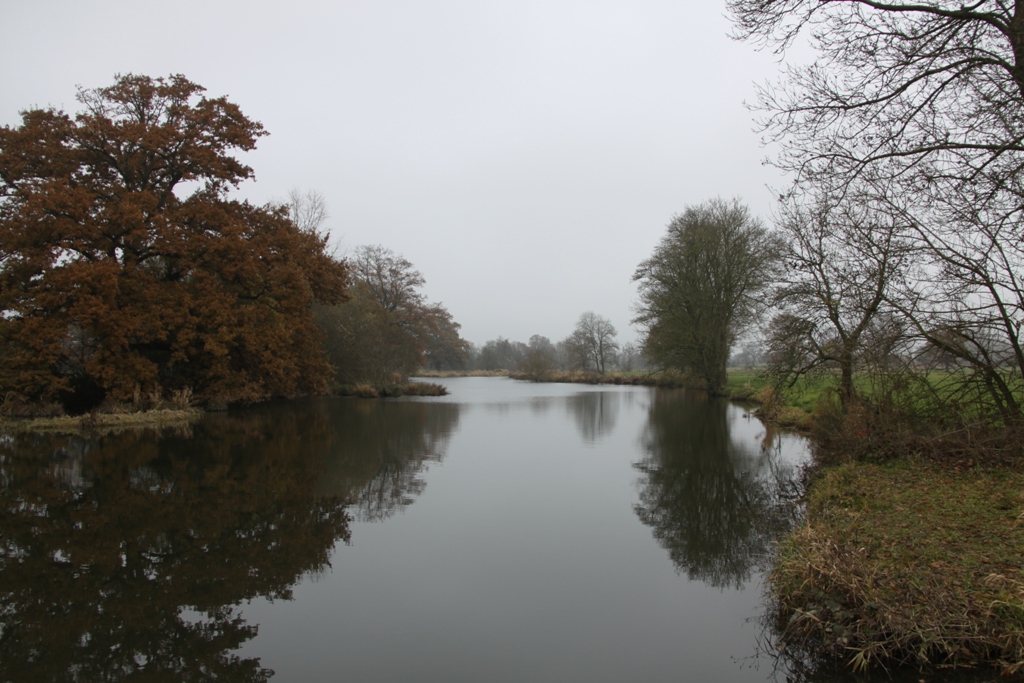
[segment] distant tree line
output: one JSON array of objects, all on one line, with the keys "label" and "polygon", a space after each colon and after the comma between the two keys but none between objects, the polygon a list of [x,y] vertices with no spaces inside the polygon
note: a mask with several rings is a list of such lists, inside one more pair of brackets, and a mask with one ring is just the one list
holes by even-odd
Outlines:
[{"label": "distant tree line", "polygon": [[492,371],[503,370],[523,372],[539,379],[551,371],[587,371],[602,374],[612,370],[629,372],[644,369],[647,364],[637,344],[630,342],[620,345],[617,339],[617,331],[609,320],[591,311],[587,311],[580,316],[573,331],[563,339],[555,343],[543,335],[532,335],[527,343],[512,341],[502,337],[487,341],[482,347],[471,348],[465,369]]}]

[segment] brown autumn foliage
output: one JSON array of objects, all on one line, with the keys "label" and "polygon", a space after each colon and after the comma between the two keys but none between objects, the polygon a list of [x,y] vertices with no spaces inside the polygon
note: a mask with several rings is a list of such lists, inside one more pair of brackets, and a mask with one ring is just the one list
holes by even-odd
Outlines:
[{"label": "brown autumn foliage", "polygon": [[315,302],[333,304],[345,299],[345,266],[325,252],[326,236],[297,228],[283,207],[260,207],[227,198],[229,190],[253,176],[252,169],[236,160],[236,152],[252,150],[265,129],[224,98],[206,99],[203,88],[178,74],[165,79],[126,74],[109,87],[78,90],[83,110],[73,117],[52,108],[25,110],[20,127],[0,127],[0,389],[7,402],[62,402],[71,410],[84,410],[104,399],[118,401],[190,388],[200,402],[225,402],[322,391],[330,372],[310,310]]}]

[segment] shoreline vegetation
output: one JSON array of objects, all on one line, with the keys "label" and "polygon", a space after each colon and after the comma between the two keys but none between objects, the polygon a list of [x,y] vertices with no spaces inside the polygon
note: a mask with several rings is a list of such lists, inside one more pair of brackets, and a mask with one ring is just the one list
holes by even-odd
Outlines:
[{"label": "shoreline vegetation", "polygon": [[[124,429],[145,428],[157,428],[187,424],[203,417],[209,411],[177,400],[172,400],[169,405],[158,405],[148,408],[127,404],[108,406],[79,415],[62,415],[55,405],[50,415],[28,414],[0,414],[0,433],[44,432],[70,434],[101,434]],[[339,397],[374,398],[395,398],[405,396],[444,396],[448,394],[447,388],[440,384],[425,382],[408,381],[395,383],[379,389],[369,384],[347,385],[338,387],[327,395]],[[217,412],[228,409],[226,403],[210,410]]]},{"label": "shoreline vegetation", "polygon": [[965,422],[957,428],[902,421],[899,410],[863,391],[868,400],[843,410],[836,389],[827,379],[799,384],[783,395],[774,393],[769,380],[755,372],[731,372],[726,394],[760,404],[755,414],[764,421],[801,430],[811,438],[815,456],[806,473],[805,517],[798,527],[780,540],[767,584],[780,651],[804,665],[841,663],[858,672],[912,668],[923,672],[943,668],[989,668],[1018,680],[1024,672],[1024,469],[1021,465],[1023,435],[1021,427]]},{"label": "shoreline vegetation", "polygon": [[781,541],[768,585],[781,646],[805,663],[837,659],[857,671],[904,666],[925,670],[941,667],[993,667],[1005,675],[1019,675],[1024,667],[1024,576],[1020,566],[1024,555],[1023,472],[1017,467],[966,462],[954,467],[918,456],[881,463],[850,462],[821,469],[808,488],[805,521]]},{"label": "shoreline vegetation", "polygon": [[125,429],[172,426],[188,424],[206,415],[204,410],[192,407],[180,408],[176,407],[160,408],[127,412],[94,412],[73,416],[64,415],[47,417],[19,417],[5,416],[0,419],[0,433],[46,432],[67,434],[104,433]]},{"label": "shoreline vegetation", "polygon": [[363,398],[395,398],[405,396],[446,396],[449,392],[445,386],[435,383],[408,381],[380,387],[376,387],[368,383],[341,386],[331,393],[335,396]]},{"label": "shoreline vegetation", "polygon": [[[78,415],[51,415],[47,416],[31,415],[0,415],[0,433],[48,432],[69,434],[102,433],[124,429],[171,426],[190,423],[203,417],[207,411],[191,405],[138,409],[126,404],[106,410],[98,410]],[[395,398],[405,396],[444,396],[448,394],[447,387],[434,383],[410,381],[387,386],[379,389],[369,384],[363,384],[339,387],[327,395],[339,397],[374,398]],[[224,406],[213,411],[228,408]]]},{"label": "shoreline vegetation", "polygon": [[[768,379],[756,370],[735,369],[729,371],[727,383],[718,395],[737,402],[758,406],[754,413],[760,418],[777,426],[802,432],[808,432],[812,429],[814,407],[823,391],[819,388],[806,387],[779,401]],[[547,371],[536,373],[517,371],[436,371],[422,370],[414,376],[421,378],[469,377],[486,377],[503,376],[522,381],[562,383],[627,385],[632,386],[650,386],[662,388],[686,388],[707,390],[701,380],[673,371],[643,371],[598,373],[593,371]]]}]

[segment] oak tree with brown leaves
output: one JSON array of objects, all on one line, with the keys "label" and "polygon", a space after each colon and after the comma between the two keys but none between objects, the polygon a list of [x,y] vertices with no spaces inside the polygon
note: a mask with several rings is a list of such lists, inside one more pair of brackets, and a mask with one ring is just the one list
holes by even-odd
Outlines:
[{"label": "oak tree with brown leaves", "polygon": [[52,108],[25,110],[20,127],[0,127],[0,388],[7,399],[32,403],[61,401],[70,410],[85,410],[105,400],[124,401],[189,389],[201,402],[225,402],[322,391],[328,368],[310,312],[314,302],[336,303],[344,298],[345,266],[325,252],[326,236],[301,229],[289,217],[286,207],[258,206],[228,198],[229,191],[254,174],[235,154],[253,149],[265,130],[225,98],[206,98],[202,87],[177,74],[165,79],[126,74],[109,87],[78,90],[82,111],[73,117]]}]

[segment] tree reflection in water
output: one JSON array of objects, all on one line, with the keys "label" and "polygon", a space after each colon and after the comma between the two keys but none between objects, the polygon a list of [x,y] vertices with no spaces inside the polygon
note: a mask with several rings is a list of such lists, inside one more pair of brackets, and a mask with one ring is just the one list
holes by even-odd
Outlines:
[{"label": "tree reflection in water", "polygon": [[741,587],[766,558],[772,541],[794,522],[797,511],[792,501],[797,488],[797,470],[781,462],[775,449],[735,441],[730,432],[728,405],[697,392],[659,390],[653,394],[648,423],[641,442],[648,456],[635,466],[643,474],[639,482],[639,500],[634,509],[642,522],[652,528],[655,539],[667,550],[678,571],[686,573],[689,578],[720,588]]},{"label": "tree reflection in water", "polygon": [[[444,440],[457,419],[457,411],[424,411],[413,403],[353,407],[351,402],[319,401],[289,406],[267,406],[235,414],[210,416],[193,427],[175,432],[129,431],[90,438],[50,435],[2,437],[0,452],[0,681],[35,681],[266,681],[272,674],[255,658],[242,658],[234,652],[258,630],[244,621],[237,605],[251,598],[290,599],[292,586],[304,575],[324,570],[337,540],[349,541],[349,504],[355,504],[361,516],[378,518],[411,501],[423,487],[417,475],[425,461],[441,459]],[[386,421],[386,434],[369,435],[357,426],[366,418]]]},{"label": "tree reflection in water", "polygon": [[584,443],[593,444],[612,433],[616,422],[622,397],[621,392],[599,391],[590,391],[576,394],[567,399],[567,411],[573,417]]},{"label": "tree reflection in water", "polygon": [[377,401],[355,400],[353,409],[336,410],[331,413],[332,426],[338,436],[325,459],[326,469],[318,490],[343,496],[351,501],[353,514],[361,521],[377,521],[385,519],[412,502],[426,487],[421,475],[429,463],[441,461],[458,423],[460,406],[456,404],[418,401]]}]

